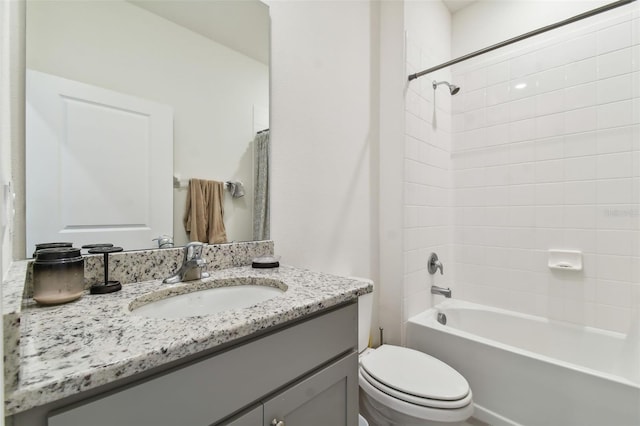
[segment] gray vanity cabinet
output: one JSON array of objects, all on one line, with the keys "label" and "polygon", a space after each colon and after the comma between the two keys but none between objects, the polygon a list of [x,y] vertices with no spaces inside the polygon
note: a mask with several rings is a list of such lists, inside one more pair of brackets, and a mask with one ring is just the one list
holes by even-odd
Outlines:
[{"label": "gray vanity cabinet", "polygon": [[159,373],[120,385],[115,383],[15,415],[12,420],[14,426],[207,426],[214,425],[237,426],[272,426],[273,419],[281,426],[356,426],[358,422],[357,343],[357,304],[353,303],[290,324],[246,341]]},{"label": "gray vanity cabinet", "polygon": [[263,405],[252,408],[238,417],[228,422],[224,422],[220,426],[347,426],[357,425],[358,398],[357,375],[357,354],[354,353],[338,360],[265,401]]},{"label": "gray vanity cabinet", "polygon": [[264,426],[276,426],[281,421],[283,426],[348,426],[357,424],[358,400],[357,367],[358,359],[357,354],[351,354],[298,384],[291,387],[264,403]]}]

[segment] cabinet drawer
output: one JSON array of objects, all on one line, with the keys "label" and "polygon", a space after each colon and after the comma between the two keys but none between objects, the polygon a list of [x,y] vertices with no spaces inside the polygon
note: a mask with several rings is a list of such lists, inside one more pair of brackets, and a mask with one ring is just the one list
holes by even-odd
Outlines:
[{"label": "cabinet drawer", "polygon": [[214,355],[208,358],[93,400],[73,406],[48,416],[48,426],[84,426],[89,424],[93,426],[132,425],[142,426],[209,425],[239,410],[275,390],[323,364],[357,345],[357,304],[352,304],[289,327]]}]

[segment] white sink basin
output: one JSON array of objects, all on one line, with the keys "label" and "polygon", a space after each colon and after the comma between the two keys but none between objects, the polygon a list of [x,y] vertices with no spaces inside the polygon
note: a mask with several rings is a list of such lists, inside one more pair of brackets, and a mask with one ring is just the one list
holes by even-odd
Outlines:
[{"label": "white sink basin", "polygon": [[132,304],[145,303],[137,307],[130,307],[131,314],[136,315],[155,318],[180,318],[214,314],[228,310],[248,307],[284,294],[285,290],[276,287],[261,285],[234,285],[204,289],[198,289],[184,294],[176,295],[168,293],[166,298],[148,303],[140,299]]}]

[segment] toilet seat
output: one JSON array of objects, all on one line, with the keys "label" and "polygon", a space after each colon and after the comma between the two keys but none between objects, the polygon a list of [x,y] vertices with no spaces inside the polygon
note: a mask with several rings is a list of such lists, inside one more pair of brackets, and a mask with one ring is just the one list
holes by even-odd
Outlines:
[{"label": "toilet seat", "polygon": [[412,349],[385,344],[361,359],[360,376],[376,389],[392,397],[415,405],[437,409],[457,409],[465,407],[471,403],[472,397],[468,382],[455,370],[441,361],[424,353]]}]

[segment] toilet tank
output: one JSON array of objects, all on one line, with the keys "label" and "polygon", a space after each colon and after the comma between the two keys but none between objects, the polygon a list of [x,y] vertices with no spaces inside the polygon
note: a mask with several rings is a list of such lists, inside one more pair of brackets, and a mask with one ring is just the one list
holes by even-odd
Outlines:
[{"label": "toilet tank", "polygon": [[[360,353],[368,347],[369,343],[373,305],[373,292],[363,295],[358,298],[358,352]],[[356,277],[350,277],[353,279],[369,283],[373,286],[373,281],[369,279]]]}]

